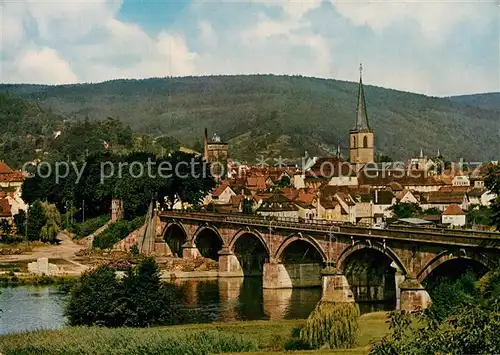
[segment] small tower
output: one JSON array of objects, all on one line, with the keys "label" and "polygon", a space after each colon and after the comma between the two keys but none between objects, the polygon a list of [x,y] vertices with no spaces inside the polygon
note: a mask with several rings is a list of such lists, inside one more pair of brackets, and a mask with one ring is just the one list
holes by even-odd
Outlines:
[{"label": "small tower", "polygon": [[374,162],[374,134],[369,125],[366,107],[366,105],[362,80],[362,64],[360,64],[360,79],[358,91],[357,114],[355,125],[350,131],[350,162],[363,164],[366,163]]}]

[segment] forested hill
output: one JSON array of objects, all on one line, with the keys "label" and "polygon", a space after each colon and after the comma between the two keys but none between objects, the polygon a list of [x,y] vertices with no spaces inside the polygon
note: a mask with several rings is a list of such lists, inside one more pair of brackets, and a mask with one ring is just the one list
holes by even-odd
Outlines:
[{"label": "forested hill", "polygon": [[[103,119],[107,117],[118,118],[136,130],[156,136],[165,135],[173,136],[186,145],[199,148],[202,141],[203,130],[206,126],[211,134],[216,130],[224,140],[229,140],[231,157],[254,162],[258,155],[293,157],[303,156],[305,149],[311,155],[331,154],[339,143],[345,155],[347,151],[349,129],[353,126],[356,113],[357,83],[295,76],[252,75],[248,76],[223,76],[150,79],[140,80],[116,80],[102,83],[55,86],[23,85],[0,85],[0,91],[11,91],[24,98],[38,101],[41,107],[69,119]],[[434,154],[438,148],[447,159],[498,160],[499,120],[500,109],[496,106],[475,104],[483,100],[438,98],[366,85],[365,91],[370,124],[376,133],[376,148],[378,153],[388,155],[395,159],[407,158],[418,153],[422,147],[426,154]]]}]

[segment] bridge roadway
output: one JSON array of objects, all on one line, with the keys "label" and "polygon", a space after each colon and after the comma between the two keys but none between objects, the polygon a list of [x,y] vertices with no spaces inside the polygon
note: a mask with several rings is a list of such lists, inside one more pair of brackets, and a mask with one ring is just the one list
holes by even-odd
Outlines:
[{"label": "bridge roadway", "polygon": [[[357,254],[378,251],[381,260],[387,257],[396,273],[396,292],[399,296],[401,309],[426,308],[430,302],[429,296],[422,285],[428,275],[441,265],[453,261],[478,265],[488,270],[499,266],[500,254],[500,233],[469,230],[431,228],[391,227],[383,229],[371,228],[366,226],[320,220],[308,221],[299,221],[290,219],[243,215],[200,212],[164,211],[159,214],[162,225],[162,240],[157,239],[157,243],[169,244],[166,231],[175,224],[184,234],[182,252],[183,258],[194,258],[201,254],[196,245],[207,229],[220,239],[219,264],[219,276],[243,276],[244,272],[235,250],[237,242],[244,236],[250,236],[261,242],[266,253],[266,258],[262,272],[264,288],[289,288],[322,285],[324,299],[340,301],[352,301],[354,297],[345,274],[349,272],[347,266]],[[307,243],[315,249],[319,258],[317,265],[305,264],[289,265],[285,260],[291,245],[298,242]],[[383,287],[373,291],[366,285],[356,285],[355,297],[360,297],[360,291],[377,294]]]}]

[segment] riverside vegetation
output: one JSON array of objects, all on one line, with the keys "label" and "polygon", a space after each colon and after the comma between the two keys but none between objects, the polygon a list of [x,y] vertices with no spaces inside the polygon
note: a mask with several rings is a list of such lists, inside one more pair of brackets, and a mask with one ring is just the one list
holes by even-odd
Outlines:
[{"label": "riverside vegetation", "polygon": [[183,314],[170,306],[170,301],[176,296],[174,287],[160,282],[157,265],[152,258],[145,258],[136,266],[128,270],[123,278],[117,280],[114,269],[109,266],[101,266],[83,275],[71,288],[66,314],[71,327],[59,330],[33,332],[0,336],[0,351],[4,354],[158,354],[197,354],[253,352],[278,354],[284,351],[297,350],[308,353],[393,355],[402,354],[420,355],[429,354],[461,354],[466,353],[489,354],[500,352],[500,339],[496,336],[500,330],[500,271],[491,271],[477,282],[472,274],[467,274],[455,281],[444,281],[428,286],[434,303],[430,309],[412,314],[396,311],[390,313],[380,312],[359,316],[356,305],[320,303],[307,320],[293,320],[274,322],[263,321],[182,325],[174,325],[183,321]]}]

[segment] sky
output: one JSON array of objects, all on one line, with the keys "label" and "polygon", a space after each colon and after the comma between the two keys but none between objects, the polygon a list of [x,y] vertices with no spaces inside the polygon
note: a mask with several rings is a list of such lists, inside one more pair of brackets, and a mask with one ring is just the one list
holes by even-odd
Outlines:
[{"label": "sky", "polygon": [[397,1],[303,0],[299,1],[279,0],[218,1],[212,0],[57,0],[1,0],[1,53],[2,57],[0,77],[2,83],[24,83],[57,84],[84,82],[100,82],[112,79],[223,74],[272,74],[301,75],[352,81],[359,80],[359,62],[363,63],[363,81],[367,84],[436,96],[500,91],[500,9],[498,0],[477,1]]}]

